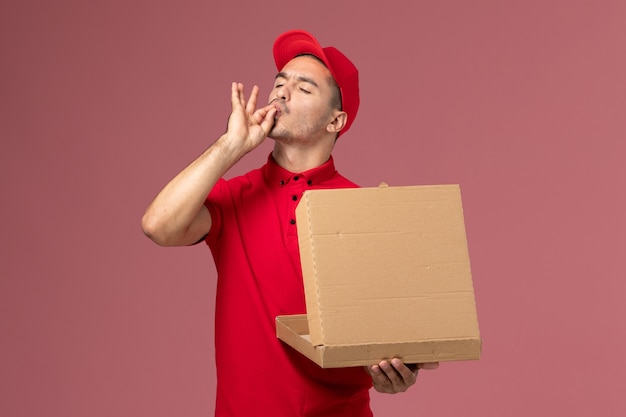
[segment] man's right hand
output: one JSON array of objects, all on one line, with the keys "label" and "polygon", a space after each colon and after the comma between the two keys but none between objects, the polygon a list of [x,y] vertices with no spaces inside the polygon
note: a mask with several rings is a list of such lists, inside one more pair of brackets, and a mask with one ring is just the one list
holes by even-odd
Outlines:
[{"label": "man's right hand", "polygon": [[260,108],[256,109],[259,91],[258,86],[254,86],[248,100],[246,101],[243,84],[233,82],[231,89],[231,99],[232,111],[228,121],[227,131],[221,139],[224,145],[228,146],[231,151],[240,152],[239,157],[259,146],[266,138],[274,124],[274,120],[277,110],[275,106],[270,104]]}]

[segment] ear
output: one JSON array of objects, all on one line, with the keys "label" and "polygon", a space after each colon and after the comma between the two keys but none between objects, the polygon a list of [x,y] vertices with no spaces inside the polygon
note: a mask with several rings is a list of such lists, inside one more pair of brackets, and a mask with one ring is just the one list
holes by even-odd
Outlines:
[{"label": "ear", "polygon": [[338,133],[345,127],[347,120],[347,113],[342,111],[338,110],[334,112],[332,121],[327,125],[327,131],[331,133]]}]

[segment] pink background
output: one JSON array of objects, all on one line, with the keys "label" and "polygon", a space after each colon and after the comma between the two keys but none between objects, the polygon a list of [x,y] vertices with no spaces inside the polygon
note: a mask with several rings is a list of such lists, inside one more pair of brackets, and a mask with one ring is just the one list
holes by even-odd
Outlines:
[{"label": "pink background", "polygon": [[[248,2],[238,1],[21,1],[4,1],[0,7],[0,160],[2,245],[0,267],[0,416],[14,417],[208,416],[213,414],[215,388],[212,337],[215,273],[206,247],[167,249],[155,246],[140,233],[140,217],[159,188],[223,132],[229,110],[230,81],[259,84],[265,99],[274,75],[271,42],[284,29],[303,28],[345,51],[361,69],[362,107],[354,127],[337,145],[335,156],[339,170],[362,186],[461,183],[483,345],[482,360],[442,364],[439,370],[422,373],[416,386],[400,396],[372,395],[376,416],[426,415],[431,416],[626,416],[623,372],[626,367],[626,274],[624,270],[626,191],[626,1],[608,1],[339,1]],[[229,173],[238,174],[264,163],[271,144],[267,142]],[[252,345],[249,374],[241,383],[263,384],[263,375],[255,375]]]}]

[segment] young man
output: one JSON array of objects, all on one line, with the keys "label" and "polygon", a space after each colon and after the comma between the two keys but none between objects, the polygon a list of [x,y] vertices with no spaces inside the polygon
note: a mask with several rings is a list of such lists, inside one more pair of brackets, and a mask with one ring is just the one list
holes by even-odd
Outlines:
[{"label": "young man", "polygon": [[[305,306],[295,222],[295,207],[306,189],[357,187],[336,171],[331,153],[337,138],[348,130],[355,118],[359,105],[358,71],[351,61],[334,47],[322,48],[312,35],[303,31],[289,31],[279,36],[274,45],[274,56],[278,71],[267,105],[257,109],[258,87],[254,85],[249,100],[245,98],[243,84],[233,83],[231,93],[232,110],[226,132],[199,157],[168,183],[149,206],[142,220],[143,231],[156,243],[167,246],[188,245],[205,240],[211,250],[218,272],[215,337],[218,387],[215,416],[372,416],[369,406],[369,389],[372,385],[380,392],[402,392],[415,383],[417,373],[396,359],[365,368],[322,369],[275,337],[275,317],[279,315],[305,313]],[[239,159],[262,143],[267,136],[275,141],[266,165],[243,176],[226,181],[222,177]],[[250,347],[254,348],[256,360],[248,360]]]}]

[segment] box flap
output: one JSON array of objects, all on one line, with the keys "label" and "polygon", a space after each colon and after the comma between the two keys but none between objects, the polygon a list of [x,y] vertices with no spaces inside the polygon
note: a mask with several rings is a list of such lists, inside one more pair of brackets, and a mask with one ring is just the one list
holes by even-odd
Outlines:
[{"label": "box flap", "polygon": [[419,341],[386,343],[382,344],[340,345],[330,346],[322,345],[314,346],[311,342],[306,315],[276,316],[276,331],[277,337],[323,368],[330,368],[373,365],[384,359],[400,358],[406,363],[420,363],[479,359],[480,356],[481,342],[478,338]]},{"label": "box flap", "polygon": [[305,192],[296,212],[311,344],[325,346],[456,339],[463,338],[477,339],[479,334],[459,185],[424,186],[315,190]]}]

